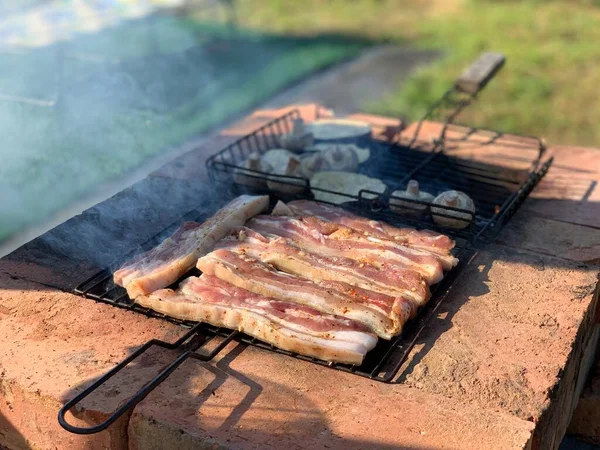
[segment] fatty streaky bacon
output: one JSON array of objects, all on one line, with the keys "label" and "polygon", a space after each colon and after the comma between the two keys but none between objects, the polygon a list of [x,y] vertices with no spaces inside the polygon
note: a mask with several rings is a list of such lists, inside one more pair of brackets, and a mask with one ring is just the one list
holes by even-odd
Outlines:
[{"label": "fatty streaky bacon", "polygon": [[183,281],[177,291],[169,289],[161,289],[147,296],[137,297],[136,303],[172,317],[187,320],[201,321],[217,326],[238,330],[284,350],[318,358],[323,360],[353,364],[361,364],[367,352],[375,346],[378,339],[361,324],[339,316],[324,314],[311,308],[293,303],[267,298],[236,287],[217,278],[204,274],[200,277],[190,277]]},{"label": "fatty streaky bacon", "polygon": [[256,196],[242,195],[232,201],[203,223],[191,222],[184,223],[173,235],[151,250],[135,257],[126,263],[114,273],[114,282],[118,285],[125,287],[130,298],[134,299],[141,295],[146,295],[156,290],[169,286],[191,269],[193,268],[198,258],[212,250],[217,241],[229,234],[234,228],[241,226],[250,218],[264,211],[268,206],[268,196]]},{"label": "fatty streaky bacon", "polygon": [[387,238],[381,238],[373,236],[369,233],[363,233],[356,229],[325,220],[315,216],[307,216],[302,218],[307,223],[317,229],[322,233],[336,239],[352,239],[358,242],[362,240],[374,243],[378,243],[383,246],[390,249],[396,249],[397,252],[408,255],[412,255],[412,259],[422,257],[421,262],[430,261],[438,261],[442,270],[450,270],[458,263],[458,259],[451,255],[442,256],[423,249],[411,247],[410,245],[401,243]]},{"label": "fatty streaky bacon", "polygon": [[[242,227],[217,244],[217,248],[224,248],[244,254],[273,266],[279,270],[317,282],[321,280],[337,281],[392,297],[402,297],[411,299],[414,304],[420,306],[427,302],[430,296],[429,288],[421,275],[414,271],[390,264],[386,266],[386,270],[381,270],[370,264],[360,263],[352,259],[341,257],[328,257],[304,250],[288,239],[272,235],[265,236],[246,227]],[[415,307],[413,313],[417,312]]]},{"label": "fatty streaky bacon", "polygon": [[258,216],[247,222],[248,227],[262,234],[270,234],[288,238],[305,250],[326,256],[344,257],[353,259],[361,263],[369,263],[381,269],[385,269],[389,263],[420,273],[429,285],[439,282],[443,277],[443,268],[439,259],[432,254],[408,247],[389,240],[384,240],[369,236],[365,236],[356,230],[313,217],[291,217],[269,216]]},{"label": "fatty streaky bacon", "polygon": [[367,292],[360,288],[336,281],[324,280],[313,282],[279,271],[267,264],[250,257],[225,249],[217,249],[198,260],[197,267],[205,274],[210,275],[259,295],[304,305],[325,313],[339,315],[366,325],[370,330],[382,338],[389,339],[400,332],[404,324],[413,313],[414,303],[409,299],[395,298],[372,292]]},{"label": "fatty streaky bacon", "polygon": [[[298,200],[287,203],[287,210],[280,204],[276,207],[275,214],[283,214],[287,211],[299,216],[316,216],[322,219],[346,226],[382,239],[388,239],[443,256],[448,256],[455,244],[448,236],[427,230],[417,230],[409,227],[403,228],[395,227],[382,222],[358,216],[338,207],[306,200]],[[449,270],[455,263],[449,267],[447,266],[453,262],[450,260],[445,263],[445,269]]]}]

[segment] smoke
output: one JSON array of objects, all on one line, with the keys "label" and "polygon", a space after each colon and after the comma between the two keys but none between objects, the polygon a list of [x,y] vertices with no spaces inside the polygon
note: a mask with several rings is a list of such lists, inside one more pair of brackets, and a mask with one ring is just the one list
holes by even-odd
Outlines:
[{"label": "smoke", "polygon": [[[223,79],[215,74],[209,60],[200,52],[183,49],[163,57],[147,55],[115,62],[114,53],[101,62],[82,59],[56,47],[64,44],[8,54],[11,76],[0,77],[0,122],[0,133],[3,142],[0,151],[0,240],[59,211],[106,182],[119,177],[180,140],[200,131],[200,126],[172,130],[173,117],[189,99],[214,95]],[[200,215],[213,206],[213,200],[203,198],[211,189],[199,182],[186,182],[153,177],[136,184],[124,192],[88,210],[42,236],[41,241],[57,252],[76,261],[87,261],[103,267],[116,261],[186,212],[199,207]],[[170,30],[170,37],[180,44],[194,42],[192,30]],[[113,42],[103,50],[118,53],[118,42]]]},{"label": "smoke", "polygon": [[[126,25],[126,41],[121,30],[116,29],[41,48],[4,52],[0,61],[0,133],[2,137],[0,173],[0,241],[30,225],[41,221],[94,191],[97,187],[116,179],[178,143],[196,134],[221,118],[206,108],[208,112],[194,115],[204,101],[216,95],[229,80],[216,72],[208,49],[190,47],[199,40],[192,29],[176,25],[173,18],[155,18]],[[163,195],[157,181],[148,181],[132,187],[130,198],[119,196],[111,200],[112,207],[99,206],[83,214],[89,223],[78,217],[45,238],[67,255],[102,263],[115,256],[101,253],[117,253],[131,245],[132,239],[123,233],[125,223],[139,223],[140,218],[145,225],[128,232],[142,239],[155,223],[164,226],[164,217],[187,211],[202,200],[191,196],[196,190],[177,182],[168,186],[168,198]],[[152,197],[163,201],[151,205],[160,212],[149,212]],[[107,245],[112,234],[114,246],[102,249],[99,244]],[[169,54],[163,54],[165,39],[169,41]],[[137,39],[138,48],[130,41]]]},{"label": "smoke", "polygon": [[186,212],[190,212],[186,220],[203,220],[213,214],[222,204],[222,200],[219,196],[207,197],[206,193],[211,192],[211,187],[203,183],[184,181],[161,177],[149,177],[137,183],[106,201],[91,208],[41,236],[38,240],[53,250],[72,260],[95,264],[99,268],[108,267],[112,269],[121,264],[127,255],[149,249],[143,243],[153,246],[172,233],[182,221],[181,216]]},{"label": "smoke", "polygon": [[[68,206],[157,157],[267,98],[281,88],[324,66],[356,54],[366,43],[327,38],[302,38],[263,35],[216,23],[200,23],[169,16],[152,16],[110,28],[106,28],[34,49],[11,48],[0,54],[0,243],[8,237],[65,210]],[[225,200],[225,193],[198,181],[161,183],[155,180],[138,183],[124,196],[118,196],[69,221],[41,238],[62,254],[78,260],[86,260],[102,265],[110,263],[185,212],[199,204],[201,211],[214,209]],[[0,26],[0,50],[3,45]]]}]

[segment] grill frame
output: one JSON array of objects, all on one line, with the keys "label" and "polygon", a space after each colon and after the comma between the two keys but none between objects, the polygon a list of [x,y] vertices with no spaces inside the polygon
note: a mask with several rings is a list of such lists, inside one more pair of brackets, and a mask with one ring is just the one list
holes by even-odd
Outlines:
[{"label": "grill frame", "polygon": [[[379,339],[376,347],[368,353],[362,365],[357,367],[345,364],[327,362],[282,350],[239,332],[202,323],[175,319],[135,304],[127,295],[125,289],[112,285],[112,269],[133,256],[132,252],[86,280],[74,289],[74,294],[177,324],[189,330],[173,344],[152,339],[66,404],[59,410],[58,421],[63,428],[77,434],[90,434],[104,430],[126,411],[132,408],[138,403],[182,363],[189,358],[207,362],[211,360],[232,341],[242,342],[266,350],[384,383],[393,383],[421,334],[446,299],[454,284],[477,253],[478,244],[489,241],[504,225],[547,171],[553,158],[541,163],[545,148],[540,140],[535,141],[539,143],[537,154],[525,176],[515,187],[490,217],[482,219],[476,215],[465,230],[455,231],[439,228],[429,220],[413,219],[392,212],[389,208],[389,200],[394,198],[389,189],[382,194],[362,189],[345,207],[358,214],[400,226],[412,225],[418,228],[435,229],[451,236],[458,243],[453,253],[460,259],[459,265],[445,275],[443,280],[432,288],[432,296],[429,302],[419,310],[418,316],[408,322],[400,335],[389,341]],[[179,355],[162,371],[125,402],[103,422],[93,427],[83,428],[70,425],[65,418],[68,411],[152,346],[180,351]],[[208,159],[206,164],[211,181],[220,182],[215,159],[226,152],[232,155],[235,147],[242,157],[245,153],[240,145],[245,145],[250,152],[260,148],[261,141],[264,146],[276,145],[276,136],[291,131],[292,119],[301,117],[298,110],[292,110],[233,143]],[[445,123],[443,131],[443,140],[434,142],[428,152],[421,155],[423,159],[400,179],[405,182],[440,158],[445,158],[443,142],[450,142],[445,133],[451,128],[461,126]],[[201,221],[206,218],[195,209],[152,237],[139,247],[144,251],[153,248],[186,220]],[[414,149],[401,146],[396,138],[384,143],[399,152]],[[203,348],[206,344],[217,338],[222,340],[211,352]],[[228,192],[232,196],[240,194],[239,186],[233,182]],[[230,176],[239,166],[225,164],[226,171]],[[289,200],[270,193],[272,208],[278,199]],[[484,129],[482,133],[491,133],[492,138],[501,134]],[[195,268],[181,278],[199,273]],[[449,211],[470,212],[455,208],[445,208]],[[466,127],[470,134],[480,131]],[[265,178],[265,174],[258,173],[254,176]],[[309,180],[303,180],[308,189]],[[422,149],[418,143],[415,149]]]},{"label": "grill frame", "polygon": [[[92,434],[105,430],[127,411],[133,408],[188,358],[208,363],[233,341],[244,343],[272,352],[384,383],[393,383],[420,335],[448,295],[451,288],[463,270],[476,255],[477,251],[471,248],[461,248],[456,254],[460,259],[458,266],[448,273],[441,282],[432,288],[432,296],[428,303],[420,309],[418,315],[407,323],[402,333],[390,341],[378,340],[377,346],[368,353],[364,363],[360,367],[337,363],[331,363],[279,349],[235,330],[231,330],[199,322],[185,321],[169,317],[133,303],[126,294],[120,294],[117,300],[93,293],[93,288],[98,285],[99,279],[103,280],[112,279],[112,270],[105,269],[89,278],[74,289],[74,293],[87,298],[144,314],[149,317],[162,319],[179,325],[188,330],[173,343],[152,339],[131,354],[120,363],[69,401],[58,412],[58,422],[67,431],[77,434]],[[66,419],[67,413],[106,382],[152,347],[159,347],[170,350],[176,350],[180,353],[159,373],[123,403],[101,423],[90,427],[80,427],[70,424]],[[151,248],[169,230],[174,230],[179,220],[141,245],[143,250]],[[378,352],[384,353],[375,366],[368,371],[361,369],[367,362],[368,358]],[[218,344],[211,350],[204,346],[220,337]],[[184,216],[188,220],[194,216],[194,211]],[[193,270],[185,274],[182,278],[193,274]],[[395,356],[395,360],[390,361],[391,356]]]},{"label": "grill frame", "polygon": [[[389,341],[379,339],[375,348],[369,352],[361,366],[326,362],[312,357],[308,357],[280,349],[270,344],[264,343],[253,337],[228,329],[205,324],[201,330],[203,339],[209,340],[215,337],[229,338],[235,332],[235,340],[277,353],[386,383],[392,382],[426,324],[446,298],[453,284],[459,277],[463,269],[477,253],[475,249],[465,246],[459,241],[452,253],[461,261],[454,269],[447,273],[442,281],[431,288],[431,298],[425,306],[419,309],[418,315],[407,323],[401,334]],[[80,296],[120,308],[143,314],[148,317],[165,320],[185,328],[194,328],[197,322],[173,318],[136,304],[127,294],[124,288],[114,285],[112,278],[113,270],[106,268],[93,275],[74,288],[73,292]],[[201,221],[205,218],[194,210],[156,234],[140,245],[141,251],[147,251],[154,247],[185,221],[194,220]],[[190,276],[201,274],[197,269],[192,269],[169,287],[176,288],[180,281]],[[132,252],[109,266],[117,267],[136,254]],[[396,358],[393,364],[389,364],[392,356]],[[272,200],[271,207],[275,204]]]},{"label": "grill frame", "polygon": [[[509,135],[492,130],[475,128],[457,124],[445,124],[443,129],[444,139],[429,143],[416,139],[420,130],[415,130],[415,136],[403,144],[397,135],[388,140],[372,137],[368,140],[372,158],[359,168],[359,173],[381,179],[388,186],[383,193],[362,189],[355,195],[311,187],[309,180],[294,176],[274,175],[264,172],[243,168],[239,165],[253,152],[263,153],[270,149],[278,148],[278,135],[291,132],[294,119],[302,118],[298,109],[294,109],[272,120],[253,132],[238,139],[207,159],[206,168],[212,182],[221,184],[235,196],[243,193],[268,194],[285,201],[296,199],[314,199],[312,191],[338,195],[346,199],[346,206],[362,216],[383,212],[387,222],[435,230],[448,235],[455,239],[464,239],[473,244],[477,242],[489,242],[493,239],[547,171],[552,163],[553,157],[542,162],[546,149],[542,140],[533,137]],[[430,203],[397,197],[392,193],[397,189],[405,189],[408,181],[420,174],[423,191],[435,193],[452,188],[463,191],[472,197],[476,204],[476,213],[463,209],[436,205],[436,216],[451,217],[453,212],[459,212],[471,218],[469,226],[461,231],[436,225],[429,213],[425,218],[417,219],[393,212],[390,207],[391,200],[400,200],[416,205],[429,206]],[[501,138],[505,143],[533,153],[526,169],[509,169],[456,157],[447,152],[447,145],[457,141],[465,140],[476,136],[485,137],[490,144]],[[274,180],[281,184],[297,187],[304,186],[304,193],[291,195],[264,188],[252,188],[236,182],[233,176],[242,172],[244,177],[258,180],[264,183]],[[397,177],[390,173],[390,169],[405,164],[410,168]],[[450,178],[461,173],[459,180],[464,186],[456,186]],[[462,132],[463,139],[449,138],[447,134]],[[442,175],[430,177],[441,171]],[[490,196],[497,201],[489,201]],[[381,176],[382,169],[387,172]]]}]

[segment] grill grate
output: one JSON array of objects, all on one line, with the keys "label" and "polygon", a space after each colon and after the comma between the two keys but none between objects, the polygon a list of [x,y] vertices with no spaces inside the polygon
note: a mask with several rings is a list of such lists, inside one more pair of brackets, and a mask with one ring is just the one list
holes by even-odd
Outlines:
[{"label": "grill grate", "polygon": [[[402,334],[389,341],[379,339],[375,348],[368,353],[362,365],[358,366],[336,363],[329,363],[313,358],[282,350],[236,331],[236,340],[268,350],[325,366],[384,382],[390,382],[395,377],[423,327],[446,297],[452,285],[457,278],[462,269],[475,254],[474,250],[458,246],[452,251],[461,262],[453,270],[447,273],[442,282],[432,287],[430,301],[420,311],[417,318],[410,321],[405,327]],[[74,290],[76,294],[117,307],[134,311],[150,317],[162,319],[189,328],[195,327],[196,322],[175,319],[139,305],[129,298],[125,289],[113,283],[112,270],[105,269],[78,285]],[[181,220],[157,234],[140,246],[142,250],[151,249],[176,228],[178,223],[188,220],[203,220],[196,212],[190,212]],[[203,337],[207,339],[219,336],[227,338],[234,333],[230,330],[205,324],[201,330]],[[200,275],[200,271],[192,269],[180,279]],[[129,254],[121,261],[114,263],[115,268],[119,263],[129,259],[134,254]],[[170,287],[175,288],[180,280]]]},{"label": "grill grate", "polygon": [[[502,143],[519,149],[522,168],[512,169],[455,156],[444,148],[420,142],[411,146],[372,138],[367,142],[371,155],[370,159],[359,168],[359,173],[382,180],[387,187],[384,194],[363,189],[356,196],[312,187],[309,180],[291,176],[275,176],[268,173],[242,168],[241,164],[254,152],[261,154],[278,147],[278,135],[291,131],[293,120],[301,116],[296,109],[268,123],[253,133],[239,139],[208,159],[207,168],[212,181],[224,183],[235,194],[248,193],[269,194],[285,201],[299,198],[314,199],[314,192],[323,192],[335,194],[346,201],[344,206],[362,215],[370,215],[376,211],[393,224],[410,224],[419,228],[434,229],[455,238],[473,242],[477,239],[489,240],[497,233],[510,217],[507,213],[509,205],[519,205],[547,170],[552,161],[551,157],[542,165],[541,160],[545,150],[543,143],[537,139],[505,135],[489,130],[482,130],[454,125],[449,125],[445,134],[453,136],[459,134],[457,138],[446,137],[445,145],[451,146],[456,141],[475,139],[485,145],[502,139]],[[430,215],[417,220],[390,210],[390,203],[401,198],[392,194],[397,190],[405,190],[409,179],[417,179],[423,191],[436,195],[447,190],[459,190],[470,196],[475,203],[476,213],[451,207],[441,207],[444,212],[437,215],[451,217],[453,211],[463,212],[471,218],[469,226],[462,230],[437,227]],[[236,182],[234,175],[242,171],[247,178],[265,181],[276,179],[279,183],[296,186],[304,185],[305,189],[301,194],[289,195],[267,189],[250,187]],[[428,203],[412,201],[416,205]]]},{"label": "grill grate", "polygon": [[[364,189],[354,196],[328,191],[348,198],[344,207],[364,216],[399,226],[407,225],[436,230],[453,237],[457,243],[454,253],[461,262],[437,285],[432,287],[432,297],[415,318],[408,322],[400,335],[389,341],[379,339],[375,348],[369,352],[360,366],[326,362],[279,349],[239,332],[199,323],[174,319],[135,304],[128,296],[125,290],[112,282],[113,268],[135,255],[130,254],[84,282],[75,289],[75,293],[102,302],[172,322],[191,329],[174,344],[155,340],[147,343],[65,405],[59,413],[59,422],[66,430],[81,434],[94,433],[105,429],[127,410],[133,407],[188,357],[208,362],[228,343],[233,340],[306,361],[382,382],[390,382],[395,379],[422,331],[444,301],[463,269],[477,253],[474,244],[491,237],[500,230],[544,175],[552,162],[551,158],[542,164],[541,159],[545,149],[539,141],[531,138],[511,137],[510,141],[519,149],[528,166],[520,170],[513,170],[455,157],[437,142],[432,145],[414,144],[414,138],[409,145],[372,139],[368,143],[371,153],[369,164],[361,166],[360,172],[383,180],[388,189],[382,194]],[[182,351],[178,357],[102,423],[90,428],[75,427],[66,422],[65,415],[67,411],[153,345]],[[473,198],[477,210],[475,214],[455,208],[446,208],[447,212],[458,211],[470,214],[470,225],[462,230],[441,229],[428,217],[418,219],[400,215],[390,209],[390,200],[394,199],[393,190],[406,188],[407,181],[414,178],[419,181],[424,191],[436,193],[448,189],[461,190]],[[235,183],[232,176],[252,151],[262,153],[278,145],[278,136],[291,131],[293,120],[300,117],[298,110],[293,110],[228,146],[207,160],[208,173],[214,182],[226,182],[232,196],[249,191],[246,187]],[[477,138],[493,142],[503,136],[495,132],[446,124],[444,132],[455,137],[457,129],[463,133],[463,138],[450,138],[444,133],[444,145],[450,145],[455,140]],[[142,250],[153,248],[174,231],[179,224],[186,220],[204,220],[199,211],[192,211],[181,219],[153,237],[141,246]],[[295,198],[312,198],[310,182],[302,180],[306,187],[303,194],[291,197],[267,191],[251,193],[270,193],[271,207],[280,199],[285,201]],[[216,338],[224,338],[212,352],[196,353],[200,346]],[[269,174],[245,170],[246,176],[264,180],[271,178]],[[295,184],[300,180],[293,177],[282,177],[280,181]],[[199,271],[195,269],[183,276],[198,275]]]},{"label": "grill grate", "polygon": [[[484,238],[488,239],[500,230],[547,171],[553,159],[540,163],[545,148],[535,139],[514,137],[514,145],[523,149],[522,154],[530,165],[522,170],[509,170],[488,164],[458,158],[446,152],[437,144],[407,146],[397,142],[392,143],[374,139],[369,142],[371,157],[368,164],[361,167],[360,172],[383,180],[388,188],[383,194],[364,190],[355,196],[332,192],[347,198],[344,207],[364,216],[399,226],[407,225],[436,230],[453,237],[458,242],[453,252],[461,261],[439,284],[432,287],[432,297],[415,318],[408,322],[400,335],[389,341],[379,339],[375,348],[369,352],[360,366],[331,363],[282,350],[239,332],[195,322],[178,320],[137,305],[128,296],[125,290],[112,282],[112,269],[135,255],[130,254],[84,282],[75,289],[75,293],[94,300],[172,322],[191,329],[174,344],[155,340],[147,343],[65,405],[59,413],[59,422],[66,430],[81,434],[94,433],[105,429],[127,410],[133,407],[161,382],[187,358],[209,361],[232,340],[243,342],[263,349],[382,382],[390,382],[395,379],[419,336],[445,299],[464,268],[476,254],[475,243]],[[67,411],[153,345],[181,351],[178,357],[102,423],[90,428],[75,427],[66,422],[65,415]],[[447,212],[456,211],[469,213],[471,218],[469,226],[462,230],[441,229],[428,217],[417,219],[397,214],[389,208],[394,189],[405,189],[407,181],[414,178],[418,179],[424,191],[433,192],[450,189],[461,190],[473,198],[477,210],[476,214],[454,208],[446,208]],[[226,182],[232,196],[248,191],[247,187],[234,183],[233,176],[239,165],[252,151],[261,153],[277,146],[278,136],[291,131],[293,120],[301,116],[296,109],[228,146],[207,161],[208,172],[213,182]],[[192,211],[181,219],[153,237],[141,246],[142,251],[151,249],[172,233],[179,224],[186,220],[202,221],[204,217],[197,211]],[[465,139],[477,136],[492,142],[500,137],[499,133],[447,124],[444,132],[462,130]],[[216,338],[224,338],[213,351],[201,353],[196,352],[201,346]],[[270,193],[271,207],[280,199],[287,201],[291,197],[267,191],[253,193]],[[267,180],[270,174],[246,170],[247,176]],[[306,192],[291,198],[312,198],[309,181],[305,180]],[[281,182],[299,183],[294,177],[282,177]],[[195,269],[183,276],[198,275],[199,271]],[[444,144],[451,144],[452,140],[445,136]],[[526,154],[532,151],[534,156],[528,161]]]},{"label": "grill grate", "polygon": [[[188,358],[210,362],[232,339],[285,355],[383,382],[390,382],[395,378],[422,331],[446,298],[464,268],[476,254],[476,244],[491,239],[511,217],[547,171],[553,158],[542,163],[545,146],[538,138],[506,135],[495,131],[462,126],[453,123],[458,114],[472,102],[480,91],[504,64],[504,55],[490,53],[484,55],[434,104],[417,125],[413,136],[408,140],[398,133],[387,141],[375,138],[361,139],[357,144],[368,147],[371,153],[368,163],[360,166],[359,173],[381,179],[387,187],[384,193],[363,190],[354,195],[312,188],[309,181],[294,177],[273,175],[239,167],[254,152],[262,153],[279,146],[279,136],[292,131],[294,119],[301,118],[299,110],[293,110],[234,142],[207,160],[207,169],[212,181],[225,183],[232,196],[247,192],[270,195],[271,207],[280,199],[284,201],[301,198],[311,199],[317,191],[335,194],[344,198],[344,207],[358,214],[395,225],[437,230],[454,238],[458,244],[453,252],[461,262],[441,282],[431,288],[432,298],[404,328],[401,335],[389,341],[379,339],[376,347],[368,353],[362,365],[358,366],[327,362],[285,351],[238,332],[199,323],[174,319],[135,304],[123,288],[113,285],[111,268],[100,272],[78,286],[74,293],[102,302],[173,322],[191,329],[173,344],[152,339],[62,407],[57,418],[62,427],[74,433],[89,434],[104,430],[126,411],[132,408]],[[103,422],[90,428],[75,427],[65,420],[65,413],[152,346],[181,350],[179,356]],[[417,218],[398,214],[390,208],[390,202],[399,198],[393,195],[395,190],[404,190],[410,179],[417,179],[423,191],[435,194],[450,189],[463,191],[475,201],[476,213],[448,207],[440,215],[451,216],[452,211],[469,214],[469,225],[461,230],[441,228],[434,223],[431,216]],[[474,141],[481,145],[493,144],[501,139],[503,147],[512,147],[517,150],[523,168],[510,169],[489,163],[462,158],[453,152],[453,144]],[[247,186],[236,184],[233,175],[242,170],[245,177],[264,181],[276,179],[279,183],[305,187],[300,195],[290,196],[264,190],[249,190]],[[423,122],[441,111],[447,111],[439,137],[430,142],[424,142],[419,135]],[[193,211],[142,245],[142,250],[149,250],[173,232],[183,220],[203,220],[198,211]],[[224,338],[211,352],[197,352],[203,345],[218,337]],[[111,267],[116,267],[134,255],[130,253]],[[195,268],[184,276],[197,275]],[[426,203],[413,201],[416,206]]]}]

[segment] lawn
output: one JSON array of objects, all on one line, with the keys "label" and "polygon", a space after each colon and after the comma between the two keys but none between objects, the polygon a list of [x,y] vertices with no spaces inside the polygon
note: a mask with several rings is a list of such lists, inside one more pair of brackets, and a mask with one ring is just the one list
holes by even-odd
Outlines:
[{"label": "lawn", "polygon": [[403,86],[383,101],[368,105],[372,112],[394,115],[404,114],[413,119],[418,118],[429,104],[440,96],[462,70],[484,50],[502,51],[507,57],[507,65],[482,94],[480,101],[458,118],[461,122],[513,132],[540,135],[550,143],[563,143],[600,146],[600,7],[599,1],[550,1],[414,0],[307,0],[300,2],[281,0],[238,0],[242,25],[264,30],[304,34],[327,31],[340,32],[386,42],[394,42],[443,51],[444,56],[437,62],[416,72]]}]

